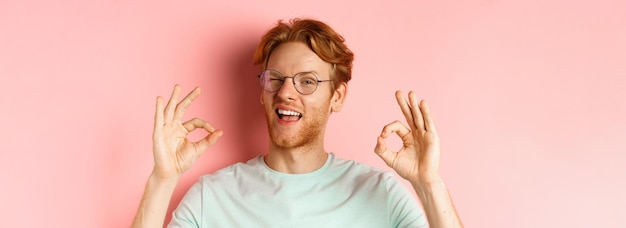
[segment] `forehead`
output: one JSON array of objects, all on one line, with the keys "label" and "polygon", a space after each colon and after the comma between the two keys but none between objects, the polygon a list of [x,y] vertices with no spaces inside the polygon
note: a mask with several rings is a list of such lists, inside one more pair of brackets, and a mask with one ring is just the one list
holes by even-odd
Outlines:
[{"label": "forehead", "polygon": [[305,71],[311,71],[324,74],[330,71],[330,64],[324,61],[311,50],[306,44],[299,42],[290,42],[279,45],[275,50],[273,50],[268,60],[267,68],[274,69],[280,71],[281,73],[289,75]]}]

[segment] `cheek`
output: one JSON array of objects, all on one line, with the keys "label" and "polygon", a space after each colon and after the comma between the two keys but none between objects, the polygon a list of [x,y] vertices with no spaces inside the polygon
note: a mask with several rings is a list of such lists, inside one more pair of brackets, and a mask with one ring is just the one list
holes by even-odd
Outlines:
[{"label": "cheek", "polygon": [[260,103],[263,104],[264,104],[264,98],[261,94],[260,99]]},{"label": "cheek", "polygon": [[308,102],[309,106],[314,110],[318,113],[330,113],[331,109],[331,106],[330,97],[326,97],[324,98],[319,100]]},{"label": "cheek", "polygon": [[273,102],[273,97],[272,95],[265,92],[262,92],[260,96],[260,103],[264,105],[271,105],[272,100]]}]

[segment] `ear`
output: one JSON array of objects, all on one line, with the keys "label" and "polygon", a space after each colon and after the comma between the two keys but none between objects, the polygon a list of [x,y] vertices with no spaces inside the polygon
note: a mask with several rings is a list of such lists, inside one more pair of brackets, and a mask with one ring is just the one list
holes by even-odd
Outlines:
[{"label": "ear", "polygon": [[335,89],[333,95],[331,99],[331,112],[340,112],[344,104],[347,94],[348,90],[348,86],[346,82],[341,82]]}]

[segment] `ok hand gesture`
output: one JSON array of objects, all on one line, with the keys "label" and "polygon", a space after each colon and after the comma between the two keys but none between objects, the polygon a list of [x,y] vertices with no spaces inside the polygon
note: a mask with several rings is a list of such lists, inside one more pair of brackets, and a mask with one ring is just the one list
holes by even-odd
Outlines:
[{"label": "ok hand gesture", "polygon": [[[395,95],[398,103],[407,121],[409,129],[399,121],[395,121],[385,126],[377,141],[375,152],[384,160],[386,164],[392,168],[402,177],[410,181],[411,183],[420,185],[425,184],[435,183],[441,180],[439,173],[440,151],[440,145],[438,135],[426,101],[422,100],[419,104],[414,91],[409,92],[407,101],[401,91],[397,91]],[[394,133],[402,139],[403,145],[399,151],[395,152],[388,149],[385,140]]]},{"label": "ok hand gesture", "polygon": [[[187,95],[182,101],[178,102],[181,91],[180,85],[176,85],[166,106],[163,105],[164,102],[162,97],[157,97],[155,118],[153,134],[153,149],[155,164],[153,174],[159,178],[163,178],[180,177],[180,175],[191,167],[194,162],[202,155],[207,148],[215,143],[222,136],[223,131],[214,129],[211,125],[202,119],[196,118],[190,120],[183,123],[182,118],[187,108],[200,93],[200,88],[196,88]],[[196,142],[189,141],[187,137],[189,133],[199,128],[205,130],[208,134],[206,137]]]}]

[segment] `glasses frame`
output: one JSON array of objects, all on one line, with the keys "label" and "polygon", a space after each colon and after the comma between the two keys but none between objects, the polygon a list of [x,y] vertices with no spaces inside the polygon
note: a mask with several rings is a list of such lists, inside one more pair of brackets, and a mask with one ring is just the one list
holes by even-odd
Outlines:
[{"label": "glasses frame", "polygon": [[[280,71],[272,69],[266,69],[257,75],[260,84],[263,89],[268,92],[276,92],[280,90],[285,83],[286,78],[291,78],[292,82],[293,85],[297,92],[303,95],[308,95],[312,94],[316,91],[319,86],[319,83],[333,81],[332,79],[326,80],[320,80],[318,75],[314,72],[310,71],[303,72],[299,72],[292,76],[287,76],[280,72]],[[296,82],[295,77],[296,77],[302,74],[312,74],[315,78],[315,80],[317,83],[311,93],[304,93],[298,89],[298,86],[296,86]],[[282,78],[281,81],[282,81],[281,85],[275,90],[272,91],[265,87],[262,77],[263,74],[268,71],[274,72],[283,77]]]}]

